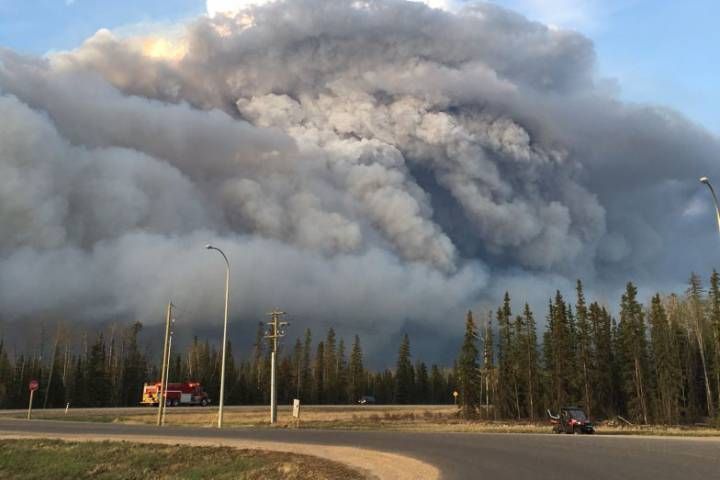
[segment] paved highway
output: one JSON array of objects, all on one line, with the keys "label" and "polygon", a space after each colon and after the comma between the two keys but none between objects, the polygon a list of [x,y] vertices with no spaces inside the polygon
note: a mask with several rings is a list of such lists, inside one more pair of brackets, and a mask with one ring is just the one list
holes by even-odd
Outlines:
[{"label": "paved highway", "polygon": [[186,438],[190,437],[258,440],[362,447],[411,456],[440,468],[443,479],[541,480],[550,479],[597,479],[706,480],[720,478],[720,441],[716,439],[686,439],[641,437],[551,435],[439,433],[382,432],[319,430],[253,429],[228,429],[220,431],[207,428],[163,427],[78,422],[0,419],[0,432],[25,432],[56,435],[83,434],[110,439],[115,435],[139,435]]}]

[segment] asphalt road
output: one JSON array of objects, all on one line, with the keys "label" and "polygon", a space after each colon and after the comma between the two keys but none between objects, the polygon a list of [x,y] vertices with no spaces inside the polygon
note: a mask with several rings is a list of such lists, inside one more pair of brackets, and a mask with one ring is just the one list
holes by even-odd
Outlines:
[{"label": "asphalt road", "polygon": [[0,419],[0,431],[56,434],[85,434],[112,439],[113,435],[140,435],[172,437],[225,438],[354,446],[408,455],[434,465],[440,469],[443,479],[543,480],[550,479],[634,479],[669,480],[720,479],[720,441],[711,439],[687,439],[644,437],[502,434],[376,432],[361,432],[328,430],[242,429],[217,430],[205,428],[167,427],[160,429],[153,426],[56,421]]}]

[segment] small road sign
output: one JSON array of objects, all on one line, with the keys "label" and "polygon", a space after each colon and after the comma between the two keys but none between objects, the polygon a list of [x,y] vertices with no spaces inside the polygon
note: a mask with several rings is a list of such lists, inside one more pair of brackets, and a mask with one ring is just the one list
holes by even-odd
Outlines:
[{"label": "small road sign", "polygon": [[39,382],[36,380],[31,380],[29,383],[29,391],[30,391],[28,411],[27,418],[29,421],[31,418],[33,401],[34,393],[39,387]]}]

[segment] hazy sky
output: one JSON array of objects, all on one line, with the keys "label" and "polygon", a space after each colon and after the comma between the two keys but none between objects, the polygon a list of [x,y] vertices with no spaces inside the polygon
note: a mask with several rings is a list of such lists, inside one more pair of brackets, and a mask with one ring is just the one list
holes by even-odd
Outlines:
[{"label": "hazy sky", "polygon": [[[578,30],[593,40],[598,58],[598,65],[602,75],[617,80],[622,98],[629,101],[660,103],[669,106],[687,115],[715,133],[720,135],[720,91],[717,87],[720,74],[717,47],[720,43],[720,31],[717,27],[717,20],[720,16],[720,2],[713,0],[495,0],[491,2],[514,10],[534,20],[564,28]],[[121,2],[88,0],[0,0],[0,45],[35,54],[76,47],[100,28],[114,28],[139,24],[171,22],[208,11],[205,0],[126,0]],[[211,8],[233,3],[248,3],[252,0],[210,0]],[[461,0],[426,0],[433,5],[461,5]]]},{"label": "hazy sky", "polygon": [[590,1],[504,0],[495,4],[437,0],[423,2],[451,13],[400,0],[295,0],[244,9],[232,15],[207,15],[249,0],[88,2],[84,0],[0,2],[0,315],[9,320],[64,316],[86,321],[129,320],[158,323],[168,298],[184,307],[196,325],[215,325],[222,315],[222,261],[202,248],[209,241],[223,248],[232,261],[232,316],[248,327],[274,306],[293,312],[303,325],[361,334],[379,351],[392,336],[416,329],[429,345],[456,341],[466,309],[487,312],[510,290],[517,309],[527,301],[543,319],[548,298],[559,288],[571,299],[576,278],[586,281],[588,297],[613,307],[628,280],[638,283],[643,300],[656,292],[682,291],[692,270],[707,278],[717,257],[717,238],[708,192],[697,180],[704,174],[716,179],[720,140],[714,87],[717,7],[708,2]]}]

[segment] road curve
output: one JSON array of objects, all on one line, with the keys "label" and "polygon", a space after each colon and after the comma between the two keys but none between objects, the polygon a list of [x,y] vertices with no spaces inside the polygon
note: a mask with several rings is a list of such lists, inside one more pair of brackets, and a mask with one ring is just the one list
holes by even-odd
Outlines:
[{"label": "road curve", "polygon": [[0,419],[0,433],[11,434],[29,433],[50,435],[54,437],[86,435],[110,439],[126,436],[143,436],[167,439],[231,439],[255,442],[274,442],[353,447],[409,456],[438,468],[443,479],[491,479],[495,480],[550,479],[619,479],[686,480],[720,478],[720,439],[686,438],[552,435],[382,432],[290,429],[226,429],[221,431],[208,428],[164,427],[78,422]]}]

